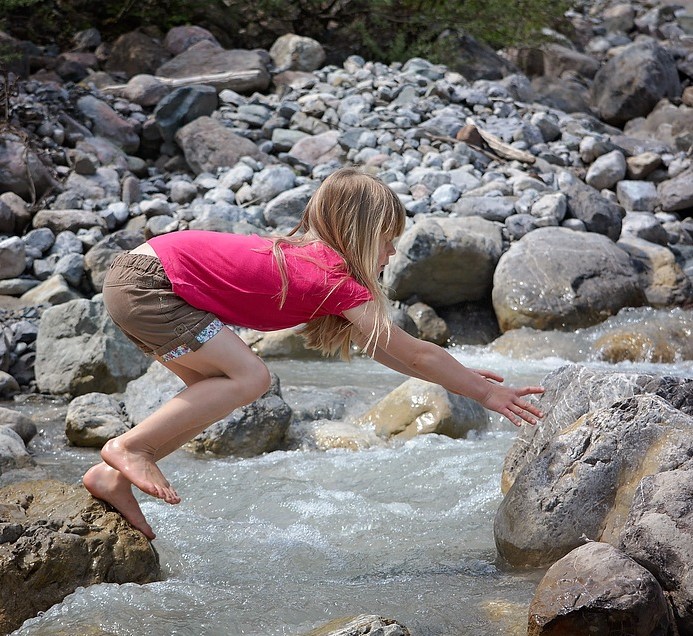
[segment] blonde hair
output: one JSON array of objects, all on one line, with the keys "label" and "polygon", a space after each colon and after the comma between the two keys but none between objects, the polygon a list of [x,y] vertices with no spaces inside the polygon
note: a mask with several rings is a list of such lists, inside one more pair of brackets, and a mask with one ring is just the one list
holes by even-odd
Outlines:
[{"label": "blonde hair", "polygon": [[[382,237],[392,240],[403,233],[407,213],[397,195],[382,181],[355,168],[342,168],[328,176],[309,200],[299,224],[285,237],[275,239],[272,249],[282,275],[281,305],[285,301],[289,282],[287,278],[282,244],[305,244],[318,240],[332,248],[344,259],[345,273],[369,290],[376,308],[376,320],[372,331],[368,336],[365,350],[373,355],[377,338],[384,333],[388,338],[391,326],[386,294],[379,282],[378,258]],[[349,359],[353,327],[349,321],[338,315],[328,315],[309,320],[301,330],[307,347],[320,350],[326,356],[339,352],[342,358]],[[331,293],[342,283],[338,283]]]}]

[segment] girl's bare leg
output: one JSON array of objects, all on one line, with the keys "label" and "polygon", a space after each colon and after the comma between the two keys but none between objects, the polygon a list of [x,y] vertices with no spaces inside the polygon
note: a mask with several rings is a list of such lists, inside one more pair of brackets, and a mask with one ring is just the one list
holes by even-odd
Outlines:
[{"label": "girl's bare leg", "polygon": [[[229,329],[224,329],[197,351],[185,355],[174,362],[162,363],[184,380],[188,387],[131,430],[106,444],[102,450],[102,457],[106,463],[95,466],[85,475],[84,484],[95,497],[106,500],[119,510],[130,523],[152,538],[153,534],[131,492],[130,483],[151,495],[159,497],[170,503],[178,503],[180,498],[157,467],[155,462],[172,452],[194,437],[212,423],[220,419],[235,409],[256,399],[266,391],[270,382],[269,371],[254,353]],[[108,472],[106,464],[115,471]]]}]

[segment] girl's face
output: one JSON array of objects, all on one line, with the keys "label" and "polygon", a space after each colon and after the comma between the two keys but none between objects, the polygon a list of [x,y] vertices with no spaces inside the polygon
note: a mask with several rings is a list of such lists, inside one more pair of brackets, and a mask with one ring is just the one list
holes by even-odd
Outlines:
[{"label": "girl's face", "polygon": [[384,236],[380,238],[378,260],[378,274],[381,274],[388,263],[391,256],[395,254],[396,250],[394,244],[396,239],[390,237]]}]

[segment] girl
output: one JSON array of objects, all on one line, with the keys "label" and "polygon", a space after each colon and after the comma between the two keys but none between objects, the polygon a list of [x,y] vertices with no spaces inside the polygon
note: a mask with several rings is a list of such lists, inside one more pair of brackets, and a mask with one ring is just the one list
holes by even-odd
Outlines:
[{"label": "girl", "polygon": [[492,372],[467,369],[440,346],[417,339],[390,323],[386,297],[377,280],[394,251],[393,242],[404,230],[406,212],[396,194],[378,179],[348,167],[331,174],[314,193],[297,228],[284,239],[189,230],[160,236],[115,259],[103,286],[104,303],[115,323],[140,347],[181,378],[187,387],[132,429],[105,444],[101,452],[103,461],[87,471],[82,482],[91,494],[113,505],[130,523],[152,540],[155,536],[130,489],[132,485],[173,505],[181,500],[155,463],[237,408],[250,403],[268,390],[271,378],[267,367],[225,323],[265,331],[301,325],[308,346],[332,355],[338,351],[347,359],[353,341],[378,361],[399,372],[442,385],[447,390],[473,398],[487,408],[499,412],[518,426],[523,420],[534,425],[542,413],[521,397],[542,392],[540,387],[509,388],[499,384],[503,379]]}]

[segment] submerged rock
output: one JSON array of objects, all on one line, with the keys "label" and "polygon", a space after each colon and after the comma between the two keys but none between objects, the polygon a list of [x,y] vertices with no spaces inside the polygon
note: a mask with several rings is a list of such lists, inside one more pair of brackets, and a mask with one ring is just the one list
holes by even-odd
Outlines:
[{"label": "submerged rock", "polygon": [[488,414],[480,404],[468,398],[448,392],[443,387],[411,377],[356,420],[361,426],[374,428],[376,435],[387,439],[393,437],[407,439],[421,434],[436,433],[455,438],[465,437],[471,430],[484,430],[488,425]]}]

